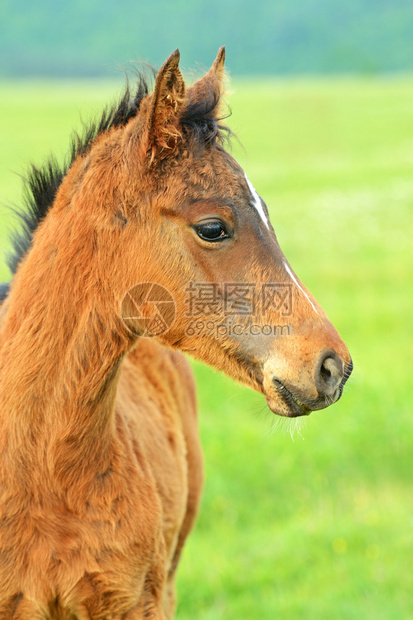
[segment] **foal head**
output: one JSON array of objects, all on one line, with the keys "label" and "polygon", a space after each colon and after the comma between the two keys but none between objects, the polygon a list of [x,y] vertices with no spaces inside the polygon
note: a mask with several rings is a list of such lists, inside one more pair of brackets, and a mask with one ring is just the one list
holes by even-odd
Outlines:
[{"label": "foal head", "polygon": [[272,411],[283,416],[295,417],[323,408],[338,400],[353,366],[346,347],[320,306],[294,273],[279,246],[269,219],[267,208],[240,166],[223,147],[220,104],[224,78],[224,51],[222,47],[209,72],[187,89],[178,65],[179,51],[174,52],[159,71],[153,92],[142,97],[136,111],[127,122],[102,133],[83,156],[72,165],[70,189],[63,183],[60,198],[62,206],[73,200],[74,191],[84,214],[87,209],[100,238],[98,242],[110,287],[107,292],[118,309],[127,298],[138,313],[123,311],[130,336],[148,335],[146,319],[157,309],[166,321],[168,329],[153,332],[160,340],[189,353],[220,369],[264,394]]}]

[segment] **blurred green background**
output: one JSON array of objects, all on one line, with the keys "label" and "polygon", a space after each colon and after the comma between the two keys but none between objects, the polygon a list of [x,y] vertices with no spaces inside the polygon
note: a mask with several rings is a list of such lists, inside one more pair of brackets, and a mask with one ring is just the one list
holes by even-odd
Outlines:
[{"label": "blurred green background", "polygon": [[0,75],[89,76],[115,74],[119,64],[138,59],[160,64],[177,46],[181,49],[184,66],[193,68],[195,63],[208,63],[213,49],[225,44],[228,48],[228,65],[233,74],[252,75],[326,72],[330,73],[354,71],[368,74],[385,71],[410,70],[413,62],[412,34],[413,6],[411,0],[242,0],[154,0],[150,1],[140,0],[70,0],[3,0],[0,4]]},{"label": "blurred green background", "polygon": [[[233,152],[268,205],[280,244],[295,270],[326,311],[348,345],[356,367],[340,403],[312,415],[298,428],[278,420],[267,410],[263,398],[198,363],[194,364],[198,380],[201,428],[207,476],[201,515],[185,550],[179,571],[177,620],[413,619],[413,498],[412,489],[413,419],[410,393],[413,351],[412,303],[413,291],[413,171],[413,44],[413,4],[401,1],[351,2],[291,1],[253,3],[225,1],[217,2],[89,3],[29,2],[2,2],[0,17],[0,205],[21,203],[21,174],[29,160],[39,164],[52,152],[62,159],[67,151],[70,132],[116,97],[122,86],[115,66],[139,57],[159,65],[173,48],[181,47],[183,67],[209,66],[220,44],[226,43],[228,64],[232,74],[229,123],[241,142],[233,142]],[[16,224],[5,207],[1,207],[0,246],[7,251],[7,233]],[[10,277],[3,261],[0,276],[4,281]]]}]

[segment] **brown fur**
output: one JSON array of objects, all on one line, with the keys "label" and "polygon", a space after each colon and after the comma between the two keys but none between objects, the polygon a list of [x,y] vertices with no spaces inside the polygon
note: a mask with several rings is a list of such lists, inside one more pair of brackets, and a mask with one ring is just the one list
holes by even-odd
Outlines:
[{"label": "brown fur", "polygon": [[[329,404],[317,384],[321,356],[326,351],[341,361],[344,373],[351,363],[347,349],[315,300],[301,288],[294,288],[294,313],[290,320],[292,331],[290,339],[189,335],[185,290],[189,282],[288,282],[282,254],[272,229],[266,230],[251,205],[251,196],[241,168],[216,140],[198,148],[182,120],[189,106],[210,96],[218,101],[212,114],[219,117],[219,97],[222,89],[224,52],[222,48],[210,72],[186,91],[178,65],[179,52],[172,54],[158,74],[154,92],[143,99],[138,113],[126,126],[114,127],[98,136],[89,152],[77,158],[62,183],[53,206],[36,231],[32,247],[21,263],[0,313],[0,618],[33,619],[164,619],[173,617],[175,605],[174,577],[183,544],[195,520],[202,486],[202,460],[198,437],[194,385],[188,364],[177,348],[191,353],[266,395],[270,408],[282,415],[299,415],[275,386],[278,379],[312,409]],[[173,293],[178,315],[170,329],[156,340],[134,337],[120,317],[120,304],[126,292],[138,282],[157,282]],[[198,238],[193,227],[207,216],[221,217],[233,231],[231,242],[212,245]],[[270,313],[263,321],[280,319]]]}]

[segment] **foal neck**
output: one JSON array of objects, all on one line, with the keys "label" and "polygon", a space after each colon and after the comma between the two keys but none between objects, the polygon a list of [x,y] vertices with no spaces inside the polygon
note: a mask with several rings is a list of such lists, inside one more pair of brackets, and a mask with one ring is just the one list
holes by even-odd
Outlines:
[{"label": "foal neck", "polygon": [[69,209],[65,217],[57,217],[51,212],[37,231],[32,248],[22,262],[13,282],[0,329],[0,425],[9,437],[10,449],[26,451],[31,447],[28,436],[32,437],[33,449],[39,450],[42,442],[44,450],[50,453],[50,444],[62,442],[71,447],[73,460],[84,464],[84,459],[93,460],[99,468],[99,457],[107,453],[112,439],[114,424],[114,406],[117,382],[122,359],[133,344],[126,333],[117,312],[118,301],[115,283],[111,282],[113,256],[108,256],[96,232],[96,225],[80,221],[79,215]]}]

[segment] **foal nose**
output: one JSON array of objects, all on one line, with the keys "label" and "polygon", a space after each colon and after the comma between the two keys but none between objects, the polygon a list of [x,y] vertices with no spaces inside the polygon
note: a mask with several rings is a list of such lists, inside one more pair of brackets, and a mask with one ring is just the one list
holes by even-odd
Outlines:
[{"label": "foal nose", "polygon": [[[325,396],[332,397],[341,384],[345,374],[344,363],[338,355],[331,351],[326,351],[321,355],[316,373],[316,386],[320,396]],[[347,374],[352,371],[349,367]]]}]

